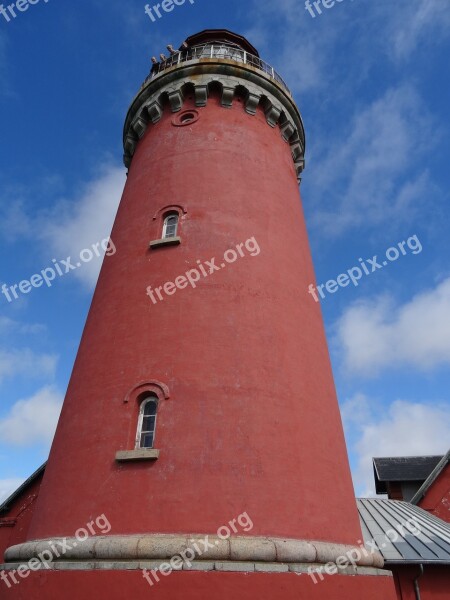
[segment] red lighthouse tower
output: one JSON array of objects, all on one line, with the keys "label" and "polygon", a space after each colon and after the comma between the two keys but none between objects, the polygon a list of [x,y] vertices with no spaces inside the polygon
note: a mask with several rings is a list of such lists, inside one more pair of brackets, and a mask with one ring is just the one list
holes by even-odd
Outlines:
[{"label": "red lighthouse tower", "polygon": [[[25,540],[5,551],[5,574],[36,560],[43,564],[5,590],[5,597],[35,600],[97,598],[197,598],[280,599],[317,598],[383,600],[396,597],[392,581],[379,554],[358,549],[361,535],[320,309],[306,291],[314,276],[297,183],[304,164],[304,132],[300,114],[284,81],[245,38],[224,30],[209,30],[189,37],[180,49],[155,66],[133,101],[125,122],[124,143],[128,178],[112,233],[116,254],[106,257],[91,306],[41,489]],[[311,568],[324,572],[313,578]]]}]

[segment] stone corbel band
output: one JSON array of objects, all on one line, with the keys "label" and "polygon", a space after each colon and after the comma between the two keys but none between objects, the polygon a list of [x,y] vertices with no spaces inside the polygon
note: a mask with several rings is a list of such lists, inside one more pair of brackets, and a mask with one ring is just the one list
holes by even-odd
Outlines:
[{"label": "stone corbel band", "polygon": [[[328,563],[335,563],[339,558],[349,556],[352,546],[329,543],[270,537],[249,537],[233,536],[228,539],[222,539],[215,535],[208,535],[209,547],[199,553],[194,548],[202,549],[201,540],[205,540],[207,536],[198,534],[188,535],[151,534],[147,535],[112,536],[95,536],[82,541],[72,538],[65,538],[68,549],[63,555],[46,565],[46,569],[62,570],[123,569],[157,569],[160,564],[183,552],[189,548],[197,555],[190,561],[186,561],[176,570],[287,572],[303,573],[313,568],[319,569]],[[52,553],[51,544],[59,546],[58,541],[62,542],[62,538],[53,538],[52,540],[34,541],[10,547],[5,554],[5,565],[0,565],[0,569],[10,570],[16,568],[45,551]],[[341,575],[392,575],[389,571],[381,570],[384,564],[382,556],[378,553],[362,552],[358,549],[359,559],[353,559],[352,565],[338,568]]]}]

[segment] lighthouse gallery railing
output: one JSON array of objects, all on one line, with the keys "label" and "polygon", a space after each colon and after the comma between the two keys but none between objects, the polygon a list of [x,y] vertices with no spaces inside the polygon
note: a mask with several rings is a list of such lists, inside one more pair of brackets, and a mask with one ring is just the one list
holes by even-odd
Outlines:
[{"label": "lighthouse gallery railing", "polygon": [[230,60],[249,65],[258,69],[268,75],[284,88],[290,95],[290,90],[280,75],[267,63],[258,57],[236,47],[223,44],[218,45],[210,44],[196,46],[182,51],[175,52],[170,56],[153,66],[151,74],[145,80],[143,84],[144,85],[159,74],[169,68],[182,63],[197,60],[209,58],[216,58]]}]

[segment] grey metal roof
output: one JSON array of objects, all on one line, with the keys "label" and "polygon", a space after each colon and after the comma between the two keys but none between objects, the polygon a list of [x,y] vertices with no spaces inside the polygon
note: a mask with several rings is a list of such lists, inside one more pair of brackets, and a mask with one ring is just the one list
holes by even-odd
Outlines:
[{"label": "grey metal roof", "polygon": [[442,458],[442,456],[419,456],[397,457],[387,457],[373,458],[373,464],[377,494],[387,493],[386,482],[403,481],[420,481],[424,482]]},{"label": "grey metal roof", "polygon": [[412,504],[416,504],[424,497],[428,490],[441,473],[447,466],[450,461],[450,449],[447,453],[436,466],[428,477],[410,501]]},{"label": "grey metal roof", "polygon": [[[367,548],[371,549],[367,542],[375,541],[387,565],[400,563],[409,564],[450,564],[450,525],[416,506],[406,502],[374,498],[369,499],[358,499],[357,503],[364,540]],[[417,530],[412,529],[413,533],[407,528],[407,524],[413,522],[417,524]]]}]

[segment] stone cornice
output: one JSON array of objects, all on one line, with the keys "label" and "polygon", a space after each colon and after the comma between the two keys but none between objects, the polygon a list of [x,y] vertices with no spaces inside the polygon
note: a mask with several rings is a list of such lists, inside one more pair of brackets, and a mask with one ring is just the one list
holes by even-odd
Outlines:
[{"label": "stone cornice", "polygon": [[272,127],[279,127],[283,139],[289,143],[298,179],[304,167],[305,137],[301,116],[291,96],[282,86],[259,70],[248,65],[241,65],[233,61],[213,59],[202,59],[169,68],[145,83],[131,105],[125,122],[124,133],[124,161],[126,166],[130,165],[137,145],[149,126],[156,123],[161,119],[167,105],[173,114],[182,110],[186,93],[194,91],[196,106],[203,107],[207,105],[211,85],[219,84],[221,91],[221,103],[224,108],[230,108],[237,94],[244,95],[244,110],[250,115],[255,115],[259,105],[263,108],[268,125]]},{"label": "stone cornice", "polygon": [[[192,560],[212,561],[277,563],[290,564],[321,564],[334,563],[342,557],[351,556],[352,549],[356,557],[351,562],[355,566],[382,568],[384,564],[382,556],[377,552],[362,551],[358,548],[346,545],[323,542],[269,537],[250,537],[232,536],[226,540],[214,535],[191,534],[193,535],[150,534],[146,535],[114,536],[96,536],[81,540],[74,538],[54,538],[50,540],[34,541],[10,547],[5,554],[5,563],[15,563],[24,562],[37,557],[42,553],[47,552],[54,557],[54,548],[67,548],[63,555],[53,559],[59,563],[67,561],[160,560],[169,559],[189,549],[196,553]],[[205,550],[203,542],[207,537],[209,545]]]}]

